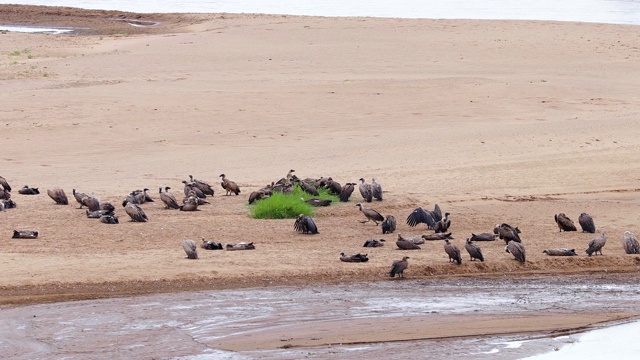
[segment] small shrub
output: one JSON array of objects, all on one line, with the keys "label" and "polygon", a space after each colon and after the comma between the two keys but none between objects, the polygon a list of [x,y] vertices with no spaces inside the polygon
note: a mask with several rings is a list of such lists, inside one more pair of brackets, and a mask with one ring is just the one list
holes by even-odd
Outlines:
[{"label": "small shrub", "polygon": [[[304,192],[296,185],[292,194],[283,194],[278,192],[274,192],[271,197],[256,202],[251,207],[251,214],[252,218],[261,219],[276,219],[295,218],[301,214],[313,216],[313,207],[304,201],[315,197]],[[328,189],[319,189],[319,196],[314,198],[329,199],[335,202],[340,201],[338,197],[329,193]]]}]

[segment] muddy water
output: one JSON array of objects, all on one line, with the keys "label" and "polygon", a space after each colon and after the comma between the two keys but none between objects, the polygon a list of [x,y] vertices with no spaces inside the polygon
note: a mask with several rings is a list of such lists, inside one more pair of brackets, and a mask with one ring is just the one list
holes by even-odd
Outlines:
[{"label": "muddy water", "polygon": [[527,334],[394,342],[366,343],[354,345],[331,345],[303,348],[282,348],[270,350],[224,351],[211,346],[219,340],[231,336],[251,336],[266,329],[276,329],[293,324],[316,324],[321,321],[345,319],[382,318],[406,319],[413,316],[476,315],[579,314],[638,311],[636,304],[640,296],[640,275],[601,275],[533,278],[453,279],[421,281],[410,280],[328,286],[288,287],[183,293],[51,304],[0,310],[0,355],[14,359],[54,358],[77,359],[131,358],[224,359],[263,359],[340,358],[363,359],[380,358],[399,353],[417,358],[449,358],[471,354],[476,359],[489,359],[499,354],[501,359],[513,359],[553,350],[575,341],[579,335],[555,337],[544,334]]}]

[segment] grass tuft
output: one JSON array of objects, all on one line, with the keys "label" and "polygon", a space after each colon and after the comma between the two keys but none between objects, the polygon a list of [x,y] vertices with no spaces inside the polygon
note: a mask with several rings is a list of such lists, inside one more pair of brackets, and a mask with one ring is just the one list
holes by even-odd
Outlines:
[{"label": "grass tuft", "polygon": [[[304,201],[315,197],[304,192],[296,185],[292,194],[285,194],[274,192],[272,196],[268,198],[260,200],[251,205],[251,217],[257,219],[282,219],[295,218],[301,214],[313,216],[313,207]],[[329,193],[328,189],[319,189],[319,196],[316,198],[325,199],[329,199],[335,202],[340,201],[338,197]]]}]

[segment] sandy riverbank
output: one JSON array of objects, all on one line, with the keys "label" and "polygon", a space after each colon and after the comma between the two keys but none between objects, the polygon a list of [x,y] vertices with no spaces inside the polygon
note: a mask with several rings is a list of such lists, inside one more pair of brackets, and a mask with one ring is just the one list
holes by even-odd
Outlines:
[{"label": "sandy riverbank", "polygon": [[[364,19],[342,19],[260,15],[140,15],[141,20],[161,22],[156,27],[142,28],[106,18],[136,18],[133,14],[41,8],[0,6],[0,24],[92,27],[78,35],[0,33],[0,126],[3,146],[0,174],[10,182],[18,208],[0,212],[2,277],[0,304],[11,305],[177,291],[385,280],[391,262],[405,255],[393,245],[395,234],[387,237],[387,247],[362,249],[365,239],[382,236],[379,226],[359,223],[358,194],[348,203],[318,210],[316,220],[322,234],[310,237],[294,233],[291,220],[266,221],[249,219],[246,201],[250,192],[284,176],[291,167],[302,177],[330,176],[343,183],[374,177],[384,186],[385,200],[370,206],[400,219],[398,232],[408,235],[427,233],[425,227],[410,228],[402,221],[417,205],[432,208],[435,203],[452,214],[452,232],[459,247],[469,234],[490,231],[496,223],[506,222],[520,227],[529,260],[522,266],[504,252],[504,242],[481,243],[487,261],[450,265],[439,241],[412,252],[407,277],[414,279],[463,276],[553,275],[602,272],[638,272],[639,256],[625,254],[619,241],[625,230],[637,230],[640,110],[637,88],[640,77],[640,28],[631,26],[542,22]],[[118,205],[132,189],[171,186],[177,194],[188,174],[216,183],[216,196],[198,213],[168,211],[157,202],[143,205],[151,221],[110,226],[88,219],[76,204],[56,207],[44,192],[58,185],[71,197],[73,187]],[[576,221],[581,212],[590,213],[609,237],[603,256],[588,257],[583,253],[593,234],[559,233],[552,216],[562,211]],[[180,245],[184,239],[201,237],[225,243],[253,240],[257,249],[251,252],[200,252],[200,261],[186,261]],[[216,177],[223,172],[242,186],[241,196],[224,197]],[[340,263],[339,252],[368,252],[371,260],[365,264]],[[541,250],[558,247],[575,248],[580,257],[548,258]],[[13,229],[38,229],[42,235],[36,240],[9,239]],[[19,195],[16,190],[26,184],[40,188],[43,194],[33,197]]]}]

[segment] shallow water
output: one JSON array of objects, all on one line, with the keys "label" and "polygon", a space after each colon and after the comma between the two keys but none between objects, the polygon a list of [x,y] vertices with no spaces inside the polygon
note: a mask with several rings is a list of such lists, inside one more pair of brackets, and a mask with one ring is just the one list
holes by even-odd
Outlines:
[{"label": "shallow water", "polygon": [[144,13],[170,13],[174,12],[191,13],[256,13],[325,16],[353,16],[446,19],[501,19],[570,21],[624,24],[640,24],[640,0],[568,0],[564,1],[550,0],[486,0],[479,1],[465,0],[398,0],[394,1],[384,0],[327,0],[323,1],[305,0],[219,0],[211,1],[189,0],[140,1],[108,0],[0,0],[0,4],[13,4],[67,6],[91,9],[117,10]]},{"label": "shallow water", "polygon": [[[250,359],[298,359],[303,357],[364,359],[388,357],[399,352],[406,356],[440,358],[471,355],[476,359],[490,359],[498,354],[505,359],[514,359],[551,351],[578,340],[581,334],[554,338],[534,334],[455,339],[428,340],[256,351],[228,352],[210,346],[216,339],[233,335],[251,336],[255,332],[289,325],[329,320],[386,317],[401,318],[416,315],[479,314],[520,315],[545,313],[562,314],[593,313],[605,309],[610,312],[622,312],[635,309],[640,293],[639,276],[595,276],[583,276],[536,278],[460,279],[418,281],[409,280],[330,286],[288,287],[183,293],[51,304],[2,310],[0,321],[0,352],[16,359],[51,358],[83,359],[96,358]],[[630,346],[629,351],[639,351]]]}]

